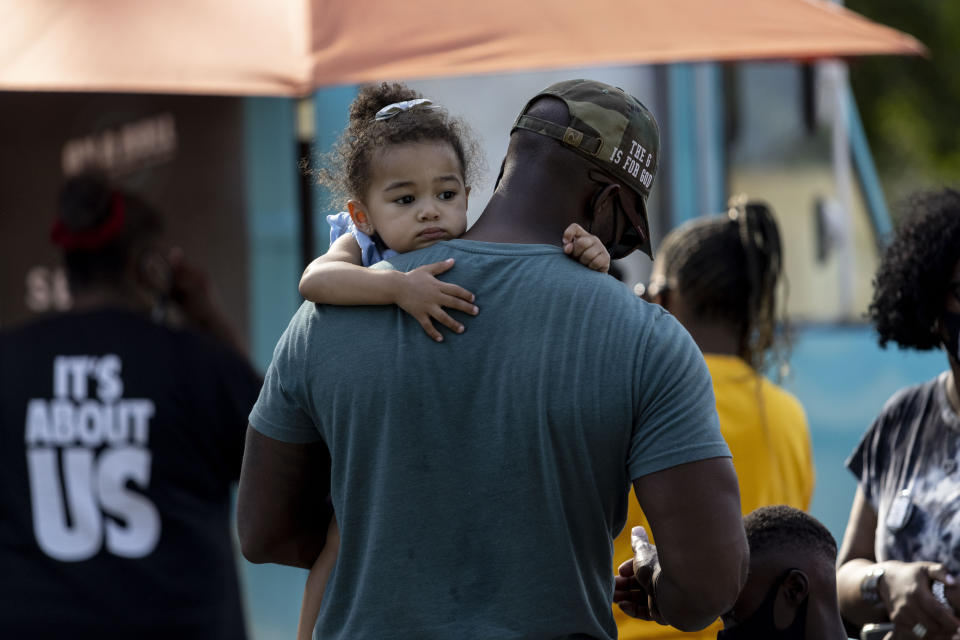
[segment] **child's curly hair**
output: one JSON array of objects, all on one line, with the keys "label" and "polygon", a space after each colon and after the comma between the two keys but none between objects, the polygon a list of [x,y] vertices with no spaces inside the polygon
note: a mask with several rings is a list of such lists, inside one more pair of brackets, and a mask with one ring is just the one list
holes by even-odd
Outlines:
[{"label": "child's curly hair", "polygon": [[873,282],[875,291],[867,313],[875,324],[882,348],[891,340],[901,347],[928,350],[938,348],[942,340],[936,329],[936,322],[941,313],[948,293],[951,274],[960,257],[960,193],[952,189],[916,193],[908,203],[908,216],[897,229],[892,241],[885,251]]},{"label": "child's curly hair", "polygon": [[331,195],[338,203],[348,199],[363,199],[371,181],[371,161],[376,150],[399,144],[436,141],[449,143],[458,158],[466,185],[473,184],[480,170],[479,147],[468,127],[461,119],[451,117],[445,109],[418,105],[387,119],[376,121],[375,116],[380,109],[394,103],[423,98],[421,94],[400,83],[384,83],[363,86],[350,107],[349,125],[332,152],[327,157],[326,168],[319,172],[319,182],[331,190]]}]

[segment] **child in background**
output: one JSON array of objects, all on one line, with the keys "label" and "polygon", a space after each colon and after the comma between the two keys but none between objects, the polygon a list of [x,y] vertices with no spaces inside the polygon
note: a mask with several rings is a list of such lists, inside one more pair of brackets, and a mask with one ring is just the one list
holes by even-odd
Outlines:
[{"label": "child in background", "polygon": [[[306,267],[298,288],[305,299],[316,303],[340,305],[396,305],[415,318],[431,338],[439,342],[444,340],[433,320],[459,334],[465,327],[444,309],[475,315],[479,312],[473,293],[436,277],[454,267],[454,259],[422,266],[409,272],[365,268],[389,257],[459,237],[467,227],[467,205],[476,149],[463,123],[404,85],[386,83],[364,87],[350,107],[350,124],[333,155],[333,172],[325,172],[321,178],[338,195],[346,196],[348,212],[328,217],[331,228],[331,248]],[[339,534],[334,520],[323,551],[310,572],[305,589],[297,638],[309,640],[319,611],[325,585],[335,563]],[[563,232],[564,252],[594,270],[607,272],[611,257],[599,240],[574,223]]]}]

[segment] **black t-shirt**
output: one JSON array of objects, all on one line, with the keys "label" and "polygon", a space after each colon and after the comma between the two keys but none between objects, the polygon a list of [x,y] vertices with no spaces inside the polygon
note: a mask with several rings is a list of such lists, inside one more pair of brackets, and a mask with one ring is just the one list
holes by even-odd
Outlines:
[{"label": "black t-shirt", "polygon": [[247,415],[258,394],[261,380],[241,357],[205,335],[168,329],[129,311],[107,310],[51,316],[10,332],[0,332],[0,637],[193,638],[243,638],[245,634],[230,526],[231,488],[239,475]]},{"label": "black t-shirt", "polygon": [[877,561],[894,560],[943,562],[955,576],[960,570],[960,418],[951,407],[945,391],[946,373],[926,383],[901,390],[890,399],[847,461],[847,466],[857,478],[866,499],[876,512],[875,552]]}]

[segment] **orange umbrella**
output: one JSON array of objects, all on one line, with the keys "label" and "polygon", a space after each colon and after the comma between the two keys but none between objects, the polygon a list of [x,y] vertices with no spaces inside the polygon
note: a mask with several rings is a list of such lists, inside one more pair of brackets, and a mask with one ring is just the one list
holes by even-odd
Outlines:
[{"label": "orange umbrella", "polygon": [[924,47],[913,38],[823,0],[555,0],[413,0],[111,0],[0,0],[0,90],[139,92],[303,96],[319,86],[385,79],[468,74],[565,67],[709,60],[804,59],[882,54],[924,54]]}]

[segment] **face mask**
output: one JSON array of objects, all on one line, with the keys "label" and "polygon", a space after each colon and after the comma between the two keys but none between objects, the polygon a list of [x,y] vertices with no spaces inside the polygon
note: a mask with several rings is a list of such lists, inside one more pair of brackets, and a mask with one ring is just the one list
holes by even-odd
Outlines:
[{"label": "face mask", "polygon": [[947,335],[943,342],[947,352],[960,362],[960,314],[944,312],[942,319],[942,325]]},{"label": "face mask", "polygon": [[[619,240],[611,246],[606,246],[612,260],[622,259],[639,248],[644,248],[645,239],[642,233],[637,229],[641,227],[640,214],[633,210],[624,207],[619,193],[613,196],[614,235],[621,224],[625,226],[624,231],[619,236]],[[593,218],[592,217],[596,210],[596,206],[603,189],[613,183],[598,171],[591,169],[588,173],[589,178],[600,185],[593,199],[589,212],[591,216],[588,233],[592,233]]]},{"label": "face mask", "polygon": [[797,610],[793,621],[785,630],[777,630],[774,623],[774,606],[779,588],[787,578],[791,569],[771,587],[756,611],[746,620],[734,627],[718,631],[717,640],[803,640],[805,635],[806,614],[809,597],[805,600]]}]

